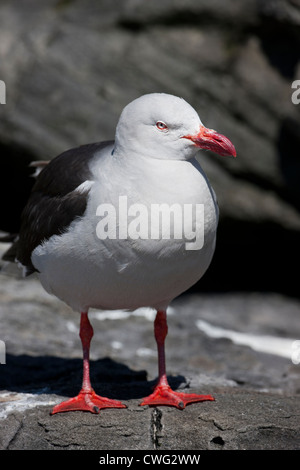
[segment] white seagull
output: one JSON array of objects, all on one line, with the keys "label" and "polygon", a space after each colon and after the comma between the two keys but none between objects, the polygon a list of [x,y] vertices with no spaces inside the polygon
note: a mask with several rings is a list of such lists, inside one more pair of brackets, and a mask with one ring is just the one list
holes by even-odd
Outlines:
[{"label": "white seagull", "polygon": [[[26,275],[36,272],[44,288],[81,314],[80,335],[83,351],[83,377],[82,388],[77,396],[54,406],[52,413],[81,410],[97,413],[103,408],[122,408],[126,406],[119,401],[97,395],[91,385],[89,371],[89,352],[93,330],[88,318],[89,308],[135,310],[140,307],[151,307],[157,311],[154,329],[158,352],[158,381],[153,393],[142,401],[141,405],[172,405],[182,410],[188,403],[214,399],[209,395],[187,394],[174,391],[169,386],[166,374],[164,345],[167,332],[166,310],[171,301],[198,281],[208,268],[214,253],[218,220],[218,208],[215,196],[206,176],[195,157],[199,149],[207,149],[224,156],[236,156],[235,148],[228,138],[204,126],[195,110],[183,98],[161,93],[152,93],[140,97],[126,106],[121,114],[116,130],[115,140],[84,145],[67,151],[54,158],[39,174],[23,213],[19,237],[5,257],[22,265]],[[161,219],[150,218],[152,208],[160,208],[169,207],[169,226],[161,227],[158,223]],[[175,211],[179,208],[192,208],[192,218],[185,231],[178,235],[178,226],[186,222],[185,213]],[[197,238],[197,233],[202,233],[202,244],[192,248],[187,243],[193,235]],[[196,218],[198,207],[204,208],[203,217]],[[172,233],[175,226],[177,233]]]}]

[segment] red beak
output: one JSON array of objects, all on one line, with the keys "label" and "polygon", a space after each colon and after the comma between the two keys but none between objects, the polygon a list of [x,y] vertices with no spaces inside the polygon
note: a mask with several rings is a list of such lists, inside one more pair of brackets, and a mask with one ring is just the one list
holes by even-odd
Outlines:
[{"label": "red beak", "polygon": [[210,150],[222,156],[232,156],[236,157],[236,151],[234,146],[230,140],[225,136],[203,126],[201,126],[198,134],[194,135],[187,135],[183,137],[191,140],[198,147],[202,149]]}]

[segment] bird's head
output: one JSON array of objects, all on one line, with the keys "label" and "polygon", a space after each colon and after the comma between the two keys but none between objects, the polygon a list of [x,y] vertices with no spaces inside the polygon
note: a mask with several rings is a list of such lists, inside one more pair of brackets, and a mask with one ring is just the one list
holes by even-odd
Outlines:
[{"label": "bird's head", "polygon": [[153,93],[144,95],[128,104],[123,110],[118,123],[116,133],[116,149],[128,155],[135,154],[160,159],[187,160],[195,156],[196,152],[200,149],[210,150],[222,156],[236,156],[235,148],[229,139],[213,130],[205,127],[202,123],[196,111],[184,99],[168,94]]}]

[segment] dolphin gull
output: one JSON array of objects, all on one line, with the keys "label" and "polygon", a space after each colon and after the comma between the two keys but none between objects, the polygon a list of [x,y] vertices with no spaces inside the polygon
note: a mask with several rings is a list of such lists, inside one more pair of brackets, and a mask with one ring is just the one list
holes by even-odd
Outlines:
[{"label": "dolphin gull", "polygon": [[[128,104],[122,112],[116,129],[115,140],[84,145],[64,152],[45,165],[38,176],[22,215],[19,237],[6,255],[6,259],[17,261],[27,275],[36,272],[43,287],[81,314],[80,335],[83,351],[83,375],[82,388],[77,396],[54,406],[52,413],[83,409],[97,414],[101,408],[122,408],[126,406],[119,401],[97,395],[91,385],[89,370],[89,353],[93,330],[88,317],[89,308],[134,310],[140,307],[150,307],[156,310],[154,330],[158,353],[158,381],[152,394],[142,400],[141,405],[170,405],[182,409],[189,403],[215,399],[210,395],[190,394],[173,391],[167,381],[165,361],[165,340],[167,333],[166,310],[171,301],[198,281],[208,268],[214,253],[218,220],[217,198],[195,156],[200,149],[210,150],[222,156],[236,156],[235,148],[228,138],[203,125],[197,113],[184,99],[164,93],[151,93],[140,97]],[[196,238],[201,233],[199,244],[193,245],[192,237]],[[160,223],[163,213],[165,225]],[[168,212],[157,212],[166,207]]]}]

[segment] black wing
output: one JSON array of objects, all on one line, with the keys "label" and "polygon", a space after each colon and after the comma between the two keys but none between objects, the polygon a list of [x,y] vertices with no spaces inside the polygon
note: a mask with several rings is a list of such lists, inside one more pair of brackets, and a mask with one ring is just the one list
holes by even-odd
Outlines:
[{"label": "black wing", "polygon": [[18,240],[12,246],[3,256],[4,260],[13,261],[18,260],[26,269],[26,276],[37,270],[32,264],[31,257],[32,251],[39,245],[53,235],[58,235],[64,232],[75,218],[83,216],[87,205],[88,191],[74,191],[83,181],[90,180],[92,176],[89,165],[95,157],[95,153],[114,142],[106,142],[83,145],[77,148],[68,150],[52,160],[44,168],[39,175],[21,217],[21,227]]}]

